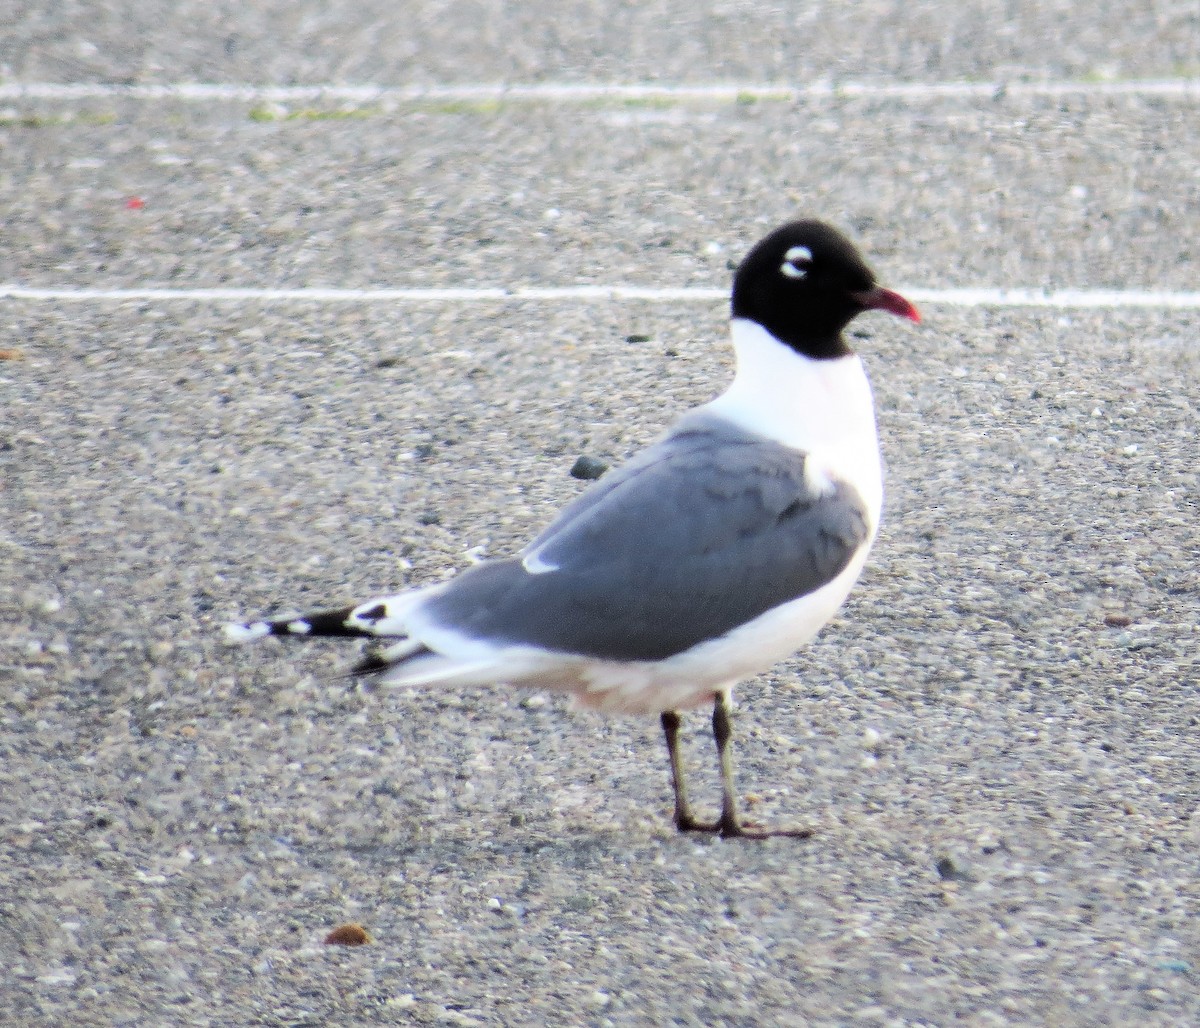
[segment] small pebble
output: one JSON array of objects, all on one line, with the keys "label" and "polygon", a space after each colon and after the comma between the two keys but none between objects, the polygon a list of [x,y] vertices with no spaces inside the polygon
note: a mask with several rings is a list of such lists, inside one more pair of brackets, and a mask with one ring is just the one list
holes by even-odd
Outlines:
[{"label": "small pebble", "polygon": [[368,944],[372,941],[369,935],[361,924],[355,923],[346,923],[338,926],[329,932],[324,941],[326,945],[358,946]]},{"label": "small pebble", "polygon": [[951,856],[947,855],[938,859],[935,865],[935,869],[942,881],[956,881],[969,882],[974,880],[965,864]]},{"label": "small pebble", "polygon": [[608,464],[598,459],[583,455],[578,458],[570,470],[570,475],[576,479],[587,480],[597,480],[610,468]]}]

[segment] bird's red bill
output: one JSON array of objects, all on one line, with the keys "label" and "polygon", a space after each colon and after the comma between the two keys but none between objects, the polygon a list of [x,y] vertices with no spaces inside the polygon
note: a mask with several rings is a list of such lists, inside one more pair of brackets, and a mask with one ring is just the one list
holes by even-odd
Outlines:
[{"label": "bird's red bill", "polygon": [[862,304],[865,309],[879,309],[910,320],[918,324],[921,320],[919,312],[913,304],[898,293],[881,287],[876,287],[863,292],[852,294],[855,300]]}]

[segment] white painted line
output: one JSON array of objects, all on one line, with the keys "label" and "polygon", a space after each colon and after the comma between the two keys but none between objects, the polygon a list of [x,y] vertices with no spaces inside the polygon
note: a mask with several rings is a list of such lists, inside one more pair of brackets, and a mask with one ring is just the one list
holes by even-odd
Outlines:
[{"label": "white painted line", "polygon": [[221,287],[188,289],[143,287],[108,289],[60,287],[30,287],[0,283],[0,299],[75,302],[132,301],[235,301],[340,303],[345,302],[451,302],[588,301],[618,299],[648,300],[661,302],[675,300],[690,301],[728,298],[728,290],[699,288],[654,288],[634,286],[597,286],[486,288],[457,287],[348,289],[338,288],[251,288]]},{"label": "white painted line", "polygon": [[229,287],[168,288],[146,287],[118,288],[25,287],[16,285],[0,285],[0,299],[19,299],[37,301],[85,302],[124,301],[186,301],[205,302],[226,301],[247,302],[274,301],[327,303],[350,302],[474,302],[512,299],[512,294],[502,289],[444,288],[382,288],[376,289],[304,288],[251,288]]},{"label": "white painted line", "polygon": [[305,86],[261,86],[231,83],[173,83],[151,84],[14,82],[0,83],[0,101],[125,99],[147,101],[288,103],[326,101],[366,104],[375,103],[541,101],[564,102],[664,100],[726,102],[751,99],[793,101],[808,98],[860,97],[919,101],[945,98],[1050,97],[1077,95],[1200,99],[1200,77],[1111,81],[870,82],[822,80],[801,85],[725,82],[692,84],[646,83],[479,83],[403,86],[317,84]]},{"label": "white painted line", "polygon": [[1145,308],[1200,309],[1200,292],[1190,291],[1075,289],[1050,290],[1016,287],[1010,288],[910,289],[901,292],[914,302],[963,307],[1033,307],[1093,309],[1130,307]]},{"label": "white painted line", "polygon": [[[408,303],[583,302],[626,300],[654,302],[714,302],[728,300],[728,289],[712,287],[659,288],[627,285],[586,285],[553,287],[474,288],[470,287],[423,287],[356,289],[330,288],[167,288],[141,287],[109,289],[78,287],[30,287],[13,284],[0,284],[0,300],[23,300],[37,302],[115,302],[130,301],[352,303]],[[1140,308],[1200,309],[1200,292],[1085,289],[1048,290],[1019,288],[900,289],[903,294],[917,303],[962,307],[1039,307],[1069,309]]]}]

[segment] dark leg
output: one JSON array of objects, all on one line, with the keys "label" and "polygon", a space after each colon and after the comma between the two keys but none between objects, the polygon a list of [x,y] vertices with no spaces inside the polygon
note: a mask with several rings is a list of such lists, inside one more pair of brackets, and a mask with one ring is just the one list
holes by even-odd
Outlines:
[{"label": "dark leg", "polygon": [[732,755],[732,721],[728,693],[721,692],[715,695],[712,721],[714,738],[717,746],[722,786],[722,806],[720,818],[716,826],[722,837],[767,838],[774,836],[806,838],[812,835],[811,829],[763,829],[756,826],[750,827],[742,824],[737,814]]},{"label": "dark leg", "polygon": [[660,717],[668,749],[675,803],[674,822],[680,831],[717,831],[718,824],[697,821],[692,813],[688,799],[678,741],[678,735],[681,725],[681,715],[675,711],[664,711]]}]

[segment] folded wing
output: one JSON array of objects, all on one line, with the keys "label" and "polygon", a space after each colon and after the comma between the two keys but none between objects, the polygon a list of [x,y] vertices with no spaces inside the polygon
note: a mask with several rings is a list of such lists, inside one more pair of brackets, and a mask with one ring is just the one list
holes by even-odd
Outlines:
[{"label": "folded wing", "polygon": [[852,487],[806,469],[807,456],[714,419],[694,415],[673,433],[580,497],[517,558],[483,564],[465,573],[422,603],[422,620],[475,637],[618,661],[660,660],[726,633],[774,607],[813,592],[836,577],[871,536],[865,504]]}]

